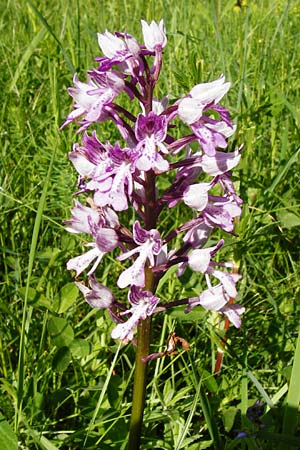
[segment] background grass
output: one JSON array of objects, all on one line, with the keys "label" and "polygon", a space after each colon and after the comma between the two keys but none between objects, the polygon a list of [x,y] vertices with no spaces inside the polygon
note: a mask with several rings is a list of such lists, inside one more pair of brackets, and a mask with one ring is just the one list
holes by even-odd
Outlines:
[{"label": "background grass", "polygon": [[[168,93],[172,98],[182,95],[196,83],[215,79],[223,72],[232,83],[232,88],[225,101],[239,127],[231,147],[244,143],[242,162],[234,174],[244,203],[243,215],[237,226],[238,237],[229,249],[243,273],[239,301],[246,306],[242,329],[229,329],[222,369],[218,376],[213,375],[216,354],[223,331],[213,317],[198,312],[191,318],[176,311],[154,321],[153,351],[164,347],[169,331],[174,329],[191,344],[191,351],[151,363],[142,449],[233,448],[251,449],[300,448],[297,410],[300,378],[298,355],[295,351],[299,324],[300,296],[299,287],[300,213],[299,158],[300,88],[299,73],[300,7],[298,1],[268,0],[241,2],[220,0],[176,1],[59,0],[29,2],[0,0],[1,52],[1,184],[0,188],[1,224],[0,376],[1,380],[0,413],[0,441],[2,450],[27,449],[120,449],[125,447],[130,408],[134,353],[131,345],[120,349],[110,338],[111,324],[103,312],[90,310],[79,295],[65,266],[66,260],[81,251],[80,240],[64,231],[62,223],[68,216],[77,177],[66,156],[75,139],[75,128],[71,126],[62,132],[58,130],[72,105],[66,92],[75,70],[81,78],[93,64],[93,57],[99,54],[95,32],[125,30],[141,39],[140,20],[165,19],[168,39],[158,97]],[[188,277],[178,280],[174,277],[166,280],[161,292],[165,299],[175,298],[196,285],[197,280]],[[114,274],[119,268],[109,256],[100,267],[101,280],[114,289]],[[263,416],[255,422],[248,421],[245,410],[258,399],[266,404]],[[166,228],[180,222],[182,212],[178,211],[165,221]],[[115,138],[113,129],[102,130],[101,138]],[[235,439],[240,430],[248,432],[246,439]]]}]

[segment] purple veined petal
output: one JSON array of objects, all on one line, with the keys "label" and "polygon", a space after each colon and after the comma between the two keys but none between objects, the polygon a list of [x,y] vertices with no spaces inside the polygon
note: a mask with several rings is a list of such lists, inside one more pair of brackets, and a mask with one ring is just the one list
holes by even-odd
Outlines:
[{"label": "purple veined petal", "polygon": [[78,143],[74,144],[72,152],[69,153],[69,158],[73,164],[78,173],[83,177],[91,178],[98,173],[101,168],[102,172],[109,164],[108,153],[107,149],[97,138],[95,130],[90,137],[86,132],[85,132],[82,138],[82,143],[81,147]]},{"label": "purple veined petal", "polygon": [[242,306],[238,304],[234,304],[223,307],[220,311],[220,312],[224,313],[228,318],[231,323],[237,328],[240,328],[241,324],[241,315],[245,312],[245,308]]},{"label": "purple veined petal", "polygon": [[144,319],[153,313],[156,306],[160,299],[151,292],[146,290],[143,290],[136,286],[131,286],[131,287],[128,293],[128,299],[131,305],[135,307],[135,309],[137,304],[141,312],[140,313],[141,317]]},{"label": "purple veined petal", "polygon": [[215,81],[206,83],[201,83],[195,86],[191,89],[190,94],[193,98],[199,99],[202,103],[206,105],[214,102],[215,104],[219,102],[223,96],[227,93],[230,88],[231,82],[225,82],[225,78],[222,74],[221,77]]},{"label": "purple veined petal", "polygon": [[118,243],[118,236],[114,229],[108,228],[102,228],[97,231],[96,240],[96,244],[100,252],[105,252],[105,253],[109,252],[113,250],[117,247]]},{"label": "purple veined petal", "polygon": [[[109,193],[112,187],[113,183],[113,178],[111,177],[107,174],[106,178],[103,174],[103,178],[101,177],[95,177],[90,181],[86,184],[87,189],[91,191],[95,191],[94,201],[96,205],[102,207],[107,205],[106,201],[101,198],[101,195],[108,193]],[[99,191],[99,199],[97,196],[97,191]]]},{"label": "purple veined petal", "polygon": [[[232,218],[238,217],[240,216],[242,212],[241,207],[233,200],[235,199],[229,199],[228,201],[223,203],[222,206],[226,212],[228,212]],[[217,203],[216,201],[215,206],[218,207],[218,202]]]},{"label": "purple veined petal", "polygon": [[234,227],[233,219],[240,216],[241,212],[240,206],[236,204],[233,198],[229,199],[225,197],[211,197],[218,200],[213,203],[209,203],[203,212],[203,216],[204,220],[212,224],[221,228],[225,231],[231,233]]},{"label": "purple veined petal", "polygon": [[125,343],[127,343],[133,339],[136,326],[137,326],[140,319],[138,315],[132,315],[126,322],[117,324],[115,328],[113,329],[111,333],[111,337],[114,339],[119,339]]},{"label": "purple veined petal", "polygon": [[220,284],[204,291],[203,291],[199,297],[199,304],[207,310],[218,311],[226,305],[229,299],[230,298],[226,296],[224,292],[223,286]]},{"label": "purple veined petal", "polygon": [[134,241],[138,244],[142,244],[146,242],[149,237],[150,236],[149,231],[143,229],[140,224],[139,221],[135,221],[133,227],[133,235]]},{"label": "purple veined petal", "polygon": [[148,115],[144,115],[140,114],[138,115],[135,127],[135,134],[138,141],[141,141],[147,137],[154,136],[156,142],[163,142],[166,136],[167,130],[167,118],[163,115],[158,115],[151,111]]},{"label": "purple veined petal", "polygon": [[72,218],[64,222],[67,226],[64,228],[71,233],[84,233],[91,234],[93,226],[98,226],[99,228],[102,224],[102,220],[101,216],[97,210],[93,208],[87,207],[81,204],[79,201],[75,200],[75,206],[71,210]]},{"label": "purple veined petal", "polygon": [[197,183],[199,184],[194,184],[189,186],[184,192],[183,196],[183,200],[186,205],[198,211],[202,211],[207,206],[208,200],[208,192],[212,185],[211,183]]},{"label": "purple veined petal", "polygon": [[215,276],[220,281],[228,295],[233,298],[236,298],[237,294],[236,286],[236,282],[240,280],[241,279],[241,275],[232,273],[229,273],[223,272],[219,270],[213,269],[211,272],[213,276]]},{"label": "purple veined petal", "polygon": [[[96,258],[96,261],[97,265],[98,265],[102,258],[104,254],[103,252],[100,252],[98,248],[92,248],[92,249],[83,254],[78,256],[71,259],[67,262],[67,269],[70,270],[75,270],[76,272],[76,277],[78,277]],[[92,273],[90,270],[89,274]]]},{"label": "purple veined petal", "polygon": [[214,228],[203,221],[199,223],[198,222],[193,226],[189,229],[183,238],[183,241],[191,244],[192,248],[196,248],[203,247],[208,240],[211,233],[213,229]]},{"label": "purple veined petal", "polygon": [[90,288],[79,282],[75,282],[75,283],[79,290],[83,293],[85,300],[90,306],[94,308],[105,309],[109,308],[113,303],[114,297],[110,289],[99,283],[93,275],[89,277],[89,282]]},{"label": "purple veined petal", "polygon": [[105,183],[101,183],[101,185],[97,185],[98,189],[95,190],[94,198],[95,204],[101,206],[105,206],[109,205],[113,207],[115,211],[122,211],[128,209],[128,204],[127,197],[124,191],[124,185],[116,186],[112,179],[109,179],[109,183]]},{"label": "purple veined petal", "polygon": [[206,223],[207,223],[211,226],[215,227],[219,227],[225,231],[229,233],[232,233],[234,229],[234,226],[232,218],[227,212],[223,210],[221,211],[215,211],[218,209],[214,207],[214,211],[212,211],[212,208],[207,208],[204,212],[203,217]]},{"label": "purple veined petal", "polygon": [[142,27],[142,31],[145,45],[148,50],[154,52],[156,49],[161,50],[167,45],[167,40],[163,18],[158,24],[152,20],[149,26],[144,20],[141,20]]},{"label": "purple veined petal", "polygon": [[201,125],[200,121],[195,124],[191,125],[191,127],[197,137],[200,144],[205,154],[210,157],[214,157],[216,153],[216,148],[227,148],[227,141],[223,135],[210,129],[202,124]]},{"label": "purple veined petal", "polygon": [[132,286],[129,292],[128,297],[129,301],[132,306],[129,310],[125,312],[126,314],[131,313],[131,317],[124,323],[119,324],[112,330],[111,337],[115,339],[120,339],[125,342],[127,342],[133,339],[135,329],[137,326],[140,320],[145,320],[147,316],[152,315],[158,302],[159,302],[159,298],[154,296],[151,292],[147,291],[143,291],[136,286]]},{"label": "purple veined petal", "polygon": [[118,279],[117,284],[120,289],[124,288],[130,285],[134,285],[140,287],[145,287],[145,276],[144,272],[145,260],[144,255],[142,255],[137,258],[131,266],[121,273]]},{"label": "purple veined petal", "polygon": [[227,197],[231,197],[235,203],[235,204],[239,206],[243,204],[243,200],[238,196],[235,189],[234,184],[230,177],[226,174],[221,174],[223,175],[219,176],[219,181]]},{"label": "purple veined petal", "polygon": [[201,166],[204,172],[210,175],[214,176],[226,173],[235,167],[239,162],[241,157],[240,148],[234,152],[228,153],[220,152],[216,151],[215,156],[211,157],[205,154],[204,154],[202,159]]},{"label": "purple veined petal", "polygon": [[235,133],[237,126],[235,125],[230,126],[224,121],[217,121],[219,122],[212,124],[208,123],[207,122],[206,127],[222,135],[226,138],[230,137],[231,136]]}]

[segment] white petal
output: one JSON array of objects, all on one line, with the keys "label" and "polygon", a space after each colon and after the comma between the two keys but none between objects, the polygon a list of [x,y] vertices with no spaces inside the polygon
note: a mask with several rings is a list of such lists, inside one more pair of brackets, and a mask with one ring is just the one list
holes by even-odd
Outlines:
[{"label": "white petal", "polygon": [[94,259],[100,256],[100,252],[98,248],[94,248],[83,254],[71,259],[67,262],[67,269],[70,270],[75,270],[76,272],[76,276],[77,276],[85,270],[91,263]]}]

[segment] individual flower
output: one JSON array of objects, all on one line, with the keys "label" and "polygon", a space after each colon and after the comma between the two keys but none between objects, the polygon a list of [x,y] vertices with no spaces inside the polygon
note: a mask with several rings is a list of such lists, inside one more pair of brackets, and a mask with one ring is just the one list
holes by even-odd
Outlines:
[{"label": "individual flower", "polygon": [[236,203],[235,199],[232,196],[231,198],[225,197],[209,196],[209,200],[207,206],[202,210],[202,214],[201,216],[208,225],[212,227],[218,227],[224,230],[225,232],[232,233],[234,229],[234,219],[240,216],[242,211],[240,205]]},{"label": "individual flower", "polygon": [[241,315],[244,313],[245,309],[244,307],[238,304],[229,304],[230,297],[221,283],[202,292],[198,297],[194,297],[189,299],[189,306],[187,307],[185,312],[189,312],[196,306],[201,306],[207,310],[225,314],[229,320],[236,328],[240,328],[241,324]]},{"label": "individual flower", "polygon": [[81,122],[82,126],[80,127],[79,132],[85,129],[92,123],[102,121],[108,118],[108,114],[112,103],[115,97],[124,89],[125,85],[122,77],[115,72],[100,73],[95,70],[91,71],[91,72],[87,83],[80,82],[76,73],[73,79],[74,87],[68,89],[69,94],[75,99],[74,109],[68,116],[62,127],[63,128],[73,121],[83,116],[84,116]]},{"label": "individual flower", "polygon": [[[82,190],[89,191],[94,191],[94,201],[96,205],[102,207],[107,206],[111,206],[117,211],[125,210],[128,206],[127,197],[131,195],[133,188],[133,182],[132,175],[135,170],[135,162],[138,155],[136,150],[127,148],[122,149],[117,142],[114,147],[108,143],[104,145],[97,139],[95,131],[90,137],[86,132],[82,140],[82,145],[75,144],[69,157],[77,171],[81,175],[80,184]],[[85,179],[91,179],[87,183]]]},{"label": "individual flower", "polygon": [[138,115],[135,127],[135,133],[138,143],[136,149],[139,153],[136,163],[137,169],[145,171],[154,170],[158,173],[161,173],[169,169],[169,164],[160,154],[157,150],[157,146],[164,154],[169,153],[163,142],[166,137],[167,131],[167,121],[165,116],[158,116],[153,112],[151,112],[147,115],[138,114]]},{"label": "individual flower", "polygon": [[131,314],[130,318],[124,323],[120,323],[112,330],[111,337],[114,339],[119,339],[126,343],[132,340],[134,335],[134,331],[141,320],[145,320],[147,316],[151,316],[153,313],[160,299],[148,291],[144,291],[139,288],[132,285],[128,295],[128,299],[131,305],[130,309],[121,313],[123,315],[127,314]]},{"label": "individual flower", "polygon": [[90,288],[80,282],[75,282],[75,283],[79,290],[83,293],[85,301],[93,308],[105,309],[109,309],[113,305],[114,301],[114,297],[112,291],[97,281],[94,275],[89,276],[89,284]]},{"label": "individual flower", "polygon": [[228,145],[226,139],[234,133],[236,129],[236,125],[228,125],[225,121],[213,120],[208,118],[204,116],[193,124],[191,124],[191,128],[198,140],[205,154],[209,156],[214,156],[216,152],[216,148],[226,149]]},{"label": "individual flower", "polygon": [[97,206],[111,206],[116,211],[126,210],[128,207],[128,203],[127,198],[131,196],[133,189],[133,177],[132,175],[135,170],[136,162],[138,155],[136,149],[122,149],[118,143],[114,146],[108,145],[107,163],[97,167],[92,180],[86,184],[86,188],[95,192],[94,195],[94,201]]},{"label": "individual flower", "polygon": [[193,184],[187,187],[183,194],[183,200],[186,205],[198,211],[204,210],[208,203],[209,196],[208,195],[208,191],[212,188],[212,183],[196,183],[198,184]]},{"label": "individual flower", "polygon": [[97,175],[100,171],[100,173],[104,171],[109,167],[111,163],[106,146],[101,143],[98,139],[95,131],[94,130],[91,136],[90,136],[85,132],[82,138],[82,144],[75,143],[73,146],[72,152],[69,153],[69,158],[70,160],[81,177],[90,179]]},{"label": "individual flower", "polygon": [[155,21],[151,21],[150,25],[143,20],[141,20],[143,37],[144,41],[146,47],[148,51],[154,52],[157,50],[161,51],[167,44],[167,40],[163,18],[158,25]]},{"label": "individual flower", "polygon": [[103,33],[97,33],[99,47],[100,47],[103,53],[106,57],[110,59],[114,58],[117,54],[121,54],[125,49],[126,51],[126,45],[124,41],[113,34],[107,30]]},{"label": "individual flower", "polygon": [[199,120],[203,113],[205,107],[215,105],[219,102],[222,97],[226,94],[230,87],[230,83],[225,81],[224,74],[220,78],[212,82],[199,84],[193,87],[188,96],[185,97],[178,102],[178,115],[182,121],[188,124],[192,124]]},{"label": "individual flower", "polygon": [[134,37],[126,33],[117,33],[113,34],[106,30],[104,33],[99,33],[97,34],[99,46],[105,56],[94,59],[100,62],[99,71],[109,71],[113,66],[117,65],[120,71],[133,76],[135,76],[140,73],[141,74],[144,68],[144,64],[140,56],[141,49]]},{"label": "individual flower", "polygon": [[[223,245],[225,240],[221,239],[215,246],[207,248],[198,249],[194,249],[189,253],[188,258],[188,264],[192,270],[208,275],[212,275],[218,279],[222,284],[224,288],[229,296],[235,298],[237,295],[236,286],[235,288],[236,282],[242,277],[238,274],[234,273],[229,273],[216,269],[216,265],[217,266],[233,267],[231,263],[221,263],[213,261],[212,258]],[[207,281],[209,280],[207,276]]]},{"label": "individual flower", "polygon": [[70,259],[67,263],[67,270],[76,270],[76,278],[96,259],[91,269],[89,270],[88,275],[91,275],[96,269],[105,254],[115,249],[118,245],[118,238],[117,234],[114,229],[108,228],[99,228],[95,234],[95,242],[85,244],[86,247],[92,247],[92,249],[83,254],[76,257]]},{"label": "individual flower", "polygon": [[235,151],[228,153],[220,152],[216,151],[214,155],[210,156],[206,154],[202,156],[200,165],[204,172],[210,175],[214,176],[226,173],[233,169],[239,163],[241,156],[240,152],[242,148],[240,148]]},{"label": "individual flower", "polygon": [[162,247],[162,243],[159,232],[155,229],[149,231],[142,229],[138,221],[135,221],[133,229],[133,240],[138,246],[131,250],[122,254],[118,259],[121,260],[127,259],[137,253],[139,254],[130,267],[121,273],[117,283],[120,288],[123,288],[129,285],[133,285],[141,287],[145,287],[145,278],[144,267],[148,259],[152,268],[155,264],[155,255],[159,254]]},{"label": "individual flower", "polygon": [[75,200],[75,206],[71,210],[71,214],[72,216],[70,220],[65,221],[65,225],[68,225],[64,228],[68,231],[72,233],[81,233],[92,234],[92,231],[95,227],[100,228],[103,224],[103,218],[97,209],[98,208],[93,208],[82,205],[79,201]]}]

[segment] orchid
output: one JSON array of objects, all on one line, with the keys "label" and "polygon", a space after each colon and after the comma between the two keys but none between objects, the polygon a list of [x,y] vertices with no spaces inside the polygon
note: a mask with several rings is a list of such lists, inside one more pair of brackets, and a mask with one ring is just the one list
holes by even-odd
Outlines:
[{"label": "orchid", "polygon": [[[137,340],[137,367],[163,355],[171,355],[172,351],[160,352],[149,355],[151,317],[177,305],[186,305],[186,314],[197,306],[224,316],[236,327],[240,327],[244,307],[234,302],[238,296],[237,284],[240,278],[231,262],[222,262],[221,257],[215,258],[223,246],[224,239],[215,242],[213,234],[215,229],[234,235],[234,223],[241,214],[242,201],[232,180],[232,171],[240,161],[242,147],[229,152],[228,141],[237,128],[231,121],[229,111],[219,103],[231,87],[223,74],[214,81],[197,84],[180,98],[170,101],[167,95],[160,100],[154,97],[154,90],[159,79],[167,40],[164,21],[148,23],[142,20],[143,45],[128,33],[104,31],[98,34],[98,43],[103,55],[95,59],[97,66],[87,72],[87,82],[82,82],[75,74],[69,93],[74,100],[74,108],[65,121],[62,128],[73,122],[78,122],[79,132],[84,132],[81,141],[74,144],[69,158],[78,174],[78,189],[75,195],[81,195],[71,210],[71,218],[64,223],[70,233],[88,235],[89,241],[83,245],[90,249],[81,255],[71,258],[67,263],[67,269],[76,272],[76,284],[90,307],[107,310],[115,325],[110,336],[125,343]],[[187,268],[206,282],[207,288],[194,297],[161,300],[155,293],[159,282],[172,266],[177,266],[177,275],[181,276]],[[97,268],[109,252],[116,261],[116,285],[121,290],[127,290],[127,300],[123,301],[124,295],[116,295],[99,281],[100,272]],[[171,229],[164,230],[160,214],[163,210],[169,212],[181,204],[186,208],[185,221]],[[115,142],[100,142],[95,128],[109,119],[120,138]],[[122,101],[126,96],[140,108],[133,113],[124,107]],[[87,269],[88,285],[80,278]],[[186,342],[183,338],[177,337],[177,342]]]},{"label": "orchid", "polygon": [[[129,300],[131,304],[129,324],[120,323],[112,335],[128,341],[133,338],[135,329],[144,318],[144,314],[137,313],[140,296],[136,292],[153,292],[159,280],[173,264],[178,264],[178,273],[182,274],[187,265],[197,272],[203,274],[208,284],[208,290],[197,300],[189,300],[187,311],[196,303],[208,309],[239,315],[244,311],[236,307],[225,310],[229,299],[237,296],[236,284],[240,276],[223,271],[226,264],[214,262],[213,255],[223,246],[223,240],[212,247],[205,246],[216,227],[233,234],[235,219],[240,216],[242,201],[237,194],[230,173],[239,163],[241,156],[241,148],[231,152],[227,151],[227,141],[237,128],[231,121],[229,112],[219,103],[231,87],[224,75],[213,81],[196,85],[185,95],[168,107],[168,96],[159,101],[153,97],[153,90],[158,80],[162,64],[162,57],[167,41],[164,21],[149,23],[141,20],[144,45],[139,45],[136,39],[128,33],[106,31],[98,34],[98,44],[104,56],[95,58],[99,66],[88,71],[88,82],[82,82],[74,75],[74,87],[69,89],[69,93],[74,99],[74,109],[67,118],[63,127],[74,121],[79,121],[79,131],[84,131],[82,142],[74,145],[69,157],[79,175],[78,193],[89,194],[88,207],[76,200],[71,212],[72,218],[66,221],[66,229],[71,232],[88,234],[93,240],[84,245],[91,250],[68,261],[67,268],[75,271],[77,278],[87,269],[95,293],[97,267],[108,252],[121,249],[117,261],[131,260],[131,264],[118,275],[117,286],[121,289],[131,287]],[[168,253],[161,234],[157,227],[159,214],[164,207],[173,208],[182,201],[192,212],[192,218],[165,237],[169,248]],[[126,145],[99,142],[95,128],[90,135],[85,130],[96,122],[101,122],[112,120]],[[126,92],[132,100],[137,99],[142,111],[136,117],[115,102],[122,91]],[[119,220],[118,213],[128,209],[132,205],[141,220],[135,220],[132,231]],[[160,175],[174,170],[173,184],[158,197],[157,192]],[[181,121],[188,125],[191,133],[175,138],[172,132],[176,127],[176,121]],[[182,248],[170,248],[170,240],[179,235],[182,240]],[[88,288],[79,283],[79,288],[87,299],[93,296]],[[211,285],[210,277],[217,279],[220,287]],[[155,56],[151,67],[147,65],[147,57]],[[150,287],[145,273],[153,273]],[[214,298],[223,299],[214,307]],[[191,142],[199,144],[191,149]],[[208,308],[208,297],[212,306]],[[222,270],[216,268],[218,263]]]}]

